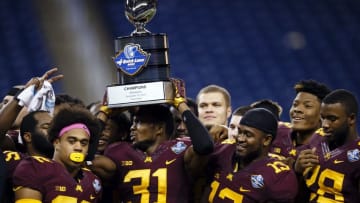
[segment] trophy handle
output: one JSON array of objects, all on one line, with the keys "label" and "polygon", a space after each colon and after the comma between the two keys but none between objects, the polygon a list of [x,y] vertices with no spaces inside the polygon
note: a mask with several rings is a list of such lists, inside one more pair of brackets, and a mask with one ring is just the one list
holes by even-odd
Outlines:
[{"label": "trophy handle", "polygon": [[151,34],[150,31],[145,28],[146,23],[140,22],[135,22],[135,27],[136,27],[134,31],[131,34],[131,36],[138,35]]}]

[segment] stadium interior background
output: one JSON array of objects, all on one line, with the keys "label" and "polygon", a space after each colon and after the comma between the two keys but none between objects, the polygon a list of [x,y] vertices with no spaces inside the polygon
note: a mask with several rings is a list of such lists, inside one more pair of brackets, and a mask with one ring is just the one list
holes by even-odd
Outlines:
[{"label": "stadium interior background", "polygon": [[[232,107],[246,105],[256,100],[268,98],[278,102],[284,109],[281,120],[289,121],[288,113],[294,94],[293,85],[298,81],[304,79],[314,79],[327,84],[332,88],[343,88],[353,91],[360,99],[360,1],[356,0],[305,0],[301,1],[295,0],[230,0],[226,1],[212,0],[158,0],[157,14],[145,28],[154,33],[167,33],[169,39],[170,51],[171,76],[185,79],[188,96],[194,98],[201,88],[209,84],[217,84],[228,89],[232,96]],[[114,84],[117,80],[115,64],[111,61],[114,54],[114,41],[116,37],[129,35],[135,29],[124,17],[124,0],[102,0],[48,1],[34,0],[24,1],[2,0],[0,4],[0,95],[4,95],[13,85],[25,83],[29,78],[43,74],[48,69],[56,65],[66,77],[55,85],[56,93],[65,92],[84,100],[86,104],[102,99],[106,85]]]}]

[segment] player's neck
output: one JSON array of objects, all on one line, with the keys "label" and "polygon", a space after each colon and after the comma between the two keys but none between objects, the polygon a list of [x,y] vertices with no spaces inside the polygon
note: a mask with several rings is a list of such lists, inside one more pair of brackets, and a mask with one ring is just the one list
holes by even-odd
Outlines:
[{"label": "player's neck", "polygon": [[356,130],[357,129],[350,129],[350,132],[349,132],[341,146],[344,145],[349,144],[347,143],[351,143],[356,140],[359,139],[359,136]]},{"label": "player's neck", "polygon": [[158,146],[159,145],[155,144],[150,146],[144,151],[147,155],[149,155],[155,152]]},{"label": "player's neck", "polygon": [[159,139],[157,140],[152,144],[148,146],[146,150],[143,151],[148,155],[150,155],[154,153],[158,148],[165,140],[163,139]]},{"label": "player's neck", "polygon": [[307,144],[312,136],[315,132],[317,130],[311,130],[307,131],[296,131],[294,132],[293,141],[295,142],[295,146],[298,146],[302,145]]},{"label": "player's neck", "polygon": [[238,160],[238,166],[239,170],[240,170],[258,161],[259,160],[261,160],[265,158],[266,156],[267,158],[268,151],[265,150],[261,152],[260,151],[258,155],[254,154],[253,154],[249,156],[240,158],[239,156]]}]

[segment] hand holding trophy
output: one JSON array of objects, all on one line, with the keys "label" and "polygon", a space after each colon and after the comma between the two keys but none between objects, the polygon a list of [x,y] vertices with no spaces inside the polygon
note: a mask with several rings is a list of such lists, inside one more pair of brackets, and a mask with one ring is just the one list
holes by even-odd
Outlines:
[{"label": "hand holding trophy", "polygon": [[174,88],[174,99],[173,104],[177,109],[179,105],[179,104],[184,102],[185,104],[186,102],[186,96],[185,83],[182,79],[176,78],[170,78],[170,80],[173,84]]},{"label": "hand holding trophy", "polygon": [[133,106],[149,104],[166,103],[172,103],[174,97],[174,93],[172,83],[169,78],[170,70],[170,66],[168,56],[168,39],[166,34],[154,34],[145,29],[145,25],[153,18],[156,13],[157,0],[126,0],[125,7],[125,17],[136,27],[130,36],[118,37],[115,41],[115,50],[116,54],[113,59],[117,67],[118,73],[118,84],[107,86],[107,99],[109,108]]}]

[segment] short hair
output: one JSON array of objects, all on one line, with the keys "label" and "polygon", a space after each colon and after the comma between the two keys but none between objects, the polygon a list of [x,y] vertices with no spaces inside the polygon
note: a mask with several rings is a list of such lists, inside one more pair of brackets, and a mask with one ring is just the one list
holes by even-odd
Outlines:
[{"label": "short hair", "polygon": [[225,100],[227,106],[231,106],[231,97],[229,91],[224,88],[220,86],[213,84],[211,84],[201,89],[198,93],[196,98],[196,102],[199,103],[199,97],[201,94],[208,93],[218,92],[222,94]]},{"label": "short hair", "polygon": [[86,125],[90,132],[90,143],[92,143],[99,137],[100,129],[100,124],[96,117],[87,109],[83,107],[75,106],[70,107],[68,106],[64,106],[59,109],[59,111],[54,117],[52,121],[48,130],[49,140],[52,143],[57,139],[61,130],[65,127],[75,123],[81,123],[85,125]]},{"label": "short hair", "polygon": [[55,106],[62,105],[60,104],[66,103],[70,105],[71,106],[75,106],[73,105],[84,107],[86,107],[85,103],[80,99],[69,95],[70,94],[61,93],[56,95]]},{"label": "short hair", "polygon": [[[122,113],[112,114],[110,115],[109,119],[116,123],[117,127],[118,127],[117,132],[119,133],[123,133],[127,135],[131,134],[130,133],[130,128],[132,124],[130,119],[128,115],[124,112],[120,112]],[[112,137],[111,139],[110,137],[109,143],[112,143],[118,141],[122,140],[120,138],[122,137]],[[130,141],[130,137],[128,136],[126,139],[126,141]]]},{"label": "short hair", "polygon": [[242,116],[249,110],[253,108],[249,105],[243,105],[245,106],[241,106],[237,108],[233,111],[232,115],[238,116]]},{"label": "short hair", "polygon": [[169,107],[165,105],[159,104],[154,104],[152,105],[146,105],[140,106],[137,112],[135,112],[135,116],[139,116],[140,117],[142,116],[149,119],[150,120],[146,120],[147,122],[155,124],[164,123],[165,125],[165,131],[166,135],[170,138],[173,134],[175,129],[175,125],[173,115],[171,112]]},{"label": "short hair", "polygon": [[44,113],[49,113],[49,112],[41,110],[36,110],[38,111],[33,111],[28,113],[28,114],[24,116],[20,124],[20,134],[21,138],[24,138],[24,133],[27,132],[33,133],[35,130],[38,123],[38,119],[37,121],[35,117],[37,114]]},{"label": "short hair", "polygon": [[273,113],[277,120],[280,120],[280,118],[282,111],[282,107],[276,102],[269,99],[263,99],[252,103],[250,106],[254,108],[264,108],[268,110]]},{"label": "short hair", "polygon": [[16,85],[14,86],[8,91],[6,95],[13,96],[14,96],[21,90],[26,86],[23,85]]},{"label": "short hair", "polygon": [[331,90],[324,84],[314,80],[302,80],[295,84],[294,88],[296,92],[296,93],[303,92],[309,93],[314,95],[321,101],[326,95],[330,93]]},{"label": "short hair", "polygon": [[322,101],[322,103],[326,104],[330,104],[341,103],[345,108],[347,114],[349,115],[353,113],[354,113],[356,117],[358,113],[358,102],[354,94],[347,90],[343,89],[337,89],[328,94]]}]

